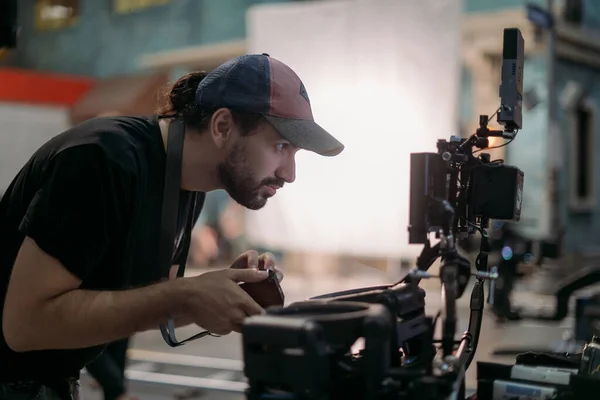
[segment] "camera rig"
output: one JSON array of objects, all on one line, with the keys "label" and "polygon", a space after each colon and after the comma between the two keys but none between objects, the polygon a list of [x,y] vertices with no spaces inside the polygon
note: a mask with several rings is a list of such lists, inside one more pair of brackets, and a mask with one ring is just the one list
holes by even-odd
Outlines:
[{"label": "camera rig", "polygon": [[[319,296],[283,307],[267,307],[265,314],[248,318],[242,327],[244,371],[249,383],[246,394],[247,400],[280,399],[314,400],[369,399],[465,399],[464,375],[476,352],[484,308],[484,281],[498,276],[486,265],[490,246],[486,230],[491,219],[519,221],[524,175],[518,168],[505,165],[502,160],[491,161],[489,154],[475,154],[489,146],[489,137],[500,137],[512,141],[522,126],[521,107],[524,45],[521,33],[517,28],[504,29],[502,83],[500,88],[501,106],[495,114],[504,130],[493,130],[488,128],[489,116],[480,116],[478,130],[468,138],[451,137],[450,141],[438,140],[436,153],[411,153],[411,175],[409,229],[409,244],[424,244],[415,268],[395,284],[362,288]],[[420,280],[435,277],[427,270],[441,258],[439,278],[441,282],[442,311],[434,318],[425,313],[425,291],[419,287]],[[465,291],[472,274],[476,277],[470,300],[470,315],[468,328],[457,341],[457,301]],[[476,232],[481,233],[480,252],[476,260],[476,272],[472,273],[469,260],[457,253],[456,241]],[[441,316],[441,339],[434,339],[439,316]],[[430,241],[432,232],[439,242],[432,246]]]}]

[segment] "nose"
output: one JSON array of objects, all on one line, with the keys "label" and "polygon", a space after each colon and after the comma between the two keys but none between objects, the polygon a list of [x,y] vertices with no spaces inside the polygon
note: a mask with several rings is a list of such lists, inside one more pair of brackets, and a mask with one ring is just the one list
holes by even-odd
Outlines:
[{"label": "nose", "polygon": [[277,177],[283,180],[287,183],[293,183],[296,178],[295,168],[296,169],[295,161],[295,157],[292,156],[288,158],[287,157],[285,162],[279,168],[276,173]]}]

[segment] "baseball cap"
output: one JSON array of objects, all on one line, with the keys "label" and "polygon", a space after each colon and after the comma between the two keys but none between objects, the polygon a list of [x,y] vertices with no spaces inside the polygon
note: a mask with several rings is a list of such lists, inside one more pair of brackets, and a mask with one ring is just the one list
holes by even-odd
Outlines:
[{"label": "baseball cap", "polygon": [[314,121],[310,101],[304,85],[296,73],[284,63],[264,53],[240,56],[225,62],[210,72],[200,83],[196,92],[195,101],[197,105],[213,108],[223,107],[242,112],[261,114],[271,123],[281,136],[295,146],[325,156],[335,156],[342,152],[345,146]]}]

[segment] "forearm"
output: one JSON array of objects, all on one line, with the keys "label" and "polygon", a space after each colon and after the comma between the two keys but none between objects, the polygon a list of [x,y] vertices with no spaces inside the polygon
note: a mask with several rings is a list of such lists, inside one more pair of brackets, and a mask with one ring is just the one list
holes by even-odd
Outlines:
[{"label": "forearm", "polygon": [[168,320],[170,315],[180,315],[186,298],[186,283],[184,279],[176,279],[142,288],[122,291],[100,291],[74,290],[48,300],[31,311],[20,314],[21,319],[18,339],[14,339],[13,343],[18,343],[18,351],[53,349],[82,348],[106,343],[133,335],[134,333],[151,329]]}]

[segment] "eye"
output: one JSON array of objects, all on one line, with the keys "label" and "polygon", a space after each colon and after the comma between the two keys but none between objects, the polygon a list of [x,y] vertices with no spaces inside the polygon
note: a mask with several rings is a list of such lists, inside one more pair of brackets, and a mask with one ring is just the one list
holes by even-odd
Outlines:
[{"label": "eye", "polygon": [[277,151],[282,152],[283,152],[287,149],[288,145],[287,143],[278,143],[276,146]]}]

